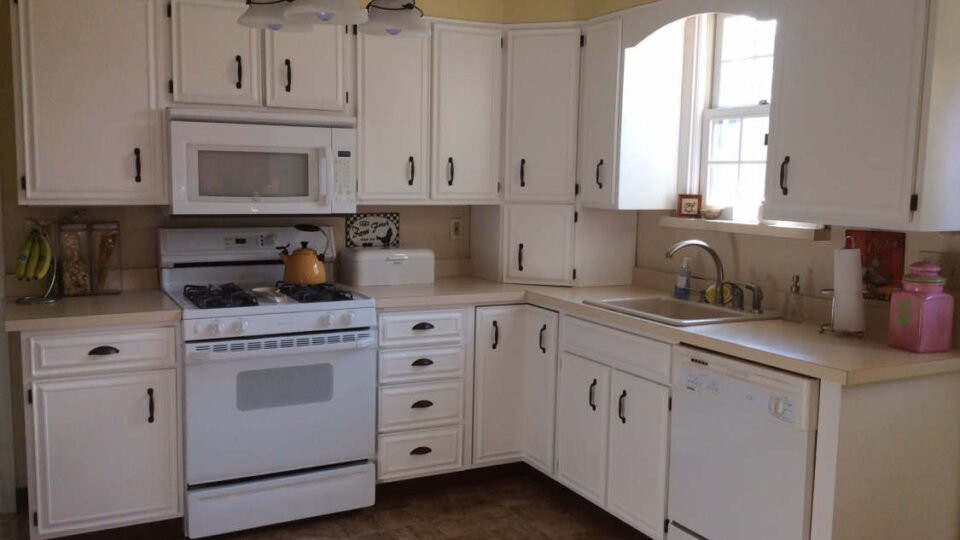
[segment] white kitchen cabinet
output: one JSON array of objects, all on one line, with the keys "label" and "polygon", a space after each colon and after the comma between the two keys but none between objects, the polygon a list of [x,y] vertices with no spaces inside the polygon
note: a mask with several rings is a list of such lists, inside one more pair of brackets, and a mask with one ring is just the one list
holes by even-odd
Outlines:
[{"label": "white kitchen cabinet", "polygon": [[562,285],[567,285],[573,283],[574,253],[574,227],[575,211],[573,205],[506,205],[504,209],[505,219],[505,260],[504,281],[510,283],[532,283]]},{"label": "white kitchen cabinet", "polygon": [[522,454],[525,462],[545,473],[552,476],[554,472],[554,452],[556,388],[558,353],[558,313],[533,306],[524,306],[525,317],[522,344],[523,381]]},{"label": "white kitchen cabinet", "polygon": [[519,460],[523,447],[524,373],[525,311],[522,306],[478,307],[476,315],[475,386],[474,463]]},{"label": "white kitchen cabinet", "polygon": [[557,398],[557,479],[562,483],[592,502],[600,506],[605,504],[607,485],[607,459],[608,451],[610,367],[564,351],[561,358]]},{"label": "white kitchen cabinet", "polygon": [[528,30],[512,30],[507,33],[507,81],[505,165],[505,196],[508,201],[547,202],[573,202],[575,193],[581,32],[579,28],[544,28]]},{"label": "white kitchen cabinet", "polygon": [[430,169],[428,159],[430,147],[430,40],[418,38],[388,37],[361,35],[358,43],[359,71],[358,127],[359,149],[358,173],[359,177],[358,199],[363,202],[376,201],[426,201],[430,196]]},{"label": "white kitchen cabinet", "polygon": [[434,24],[433,41],[432,199],[465,202],[495,202],[499,201],[498,184],[501,146],[502,48],[502,32],[499,27],[446,24]]},{"label": "white kitchen cabinet", "polygon": [[29,388],[33,403],[27,407],[28,437],[34,440],[29,457],[33,476],[30,495],[36,516],[36,533],[39,538],[54,537],[176,517],[180,515],[178,416],[176,370],[167,369],[148,372],[34,382]]},{"label": "white kitchen cabinet", "polygon": [[237,20],[247,8],[244,0],[173,0],[171,4],[173,80],[173,98],[175,102],[226,104],[255,106],[261,104],[261,31],[239,25]]},{"label": "white kitchen cabinet", "polygon": [[621,79],[622,75],[622,21],[618,18],[587,25],[583,28],[584,44],[581,62],[578,179],[580,186],[580,201],[585,207],[600,208],[617,208],[617,191]]},{"label": "white kitchen cabinet", "polygon": [[344,61],[345,26],[335,25],[314,25],[309,32],[266,32],[265,45],[265,71],[266,103],[267,107],[279,107],[333,111],[343,111],[346,104]]},{"label": "white kitchen cabinet", "polygon": [[111,205],[166,204],[166,185],[162,173],[162,112],[158,106],[156,19],[161,12],[158,0],[93,0],[85,2],[64,2],[56,0],[26,0],[13,4],[16,14],[15,62],[18,68],[22,174],[19,202],[26,205]]},{"label": "white kitchen cabinet", "polygon": [[618,370],[613,370],[610,397],[609,470],[607,484],[607,510],[653,538],[662,538],[664,517],[666,513],[666,484],[668,459],[670,388]]}]

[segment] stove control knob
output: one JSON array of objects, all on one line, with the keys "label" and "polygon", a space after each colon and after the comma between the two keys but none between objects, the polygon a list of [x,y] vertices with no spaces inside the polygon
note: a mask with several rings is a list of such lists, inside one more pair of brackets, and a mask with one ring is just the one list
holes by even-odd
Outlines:
[{"label": "stove control knob", "polygon": [[356,314],[352,312],[348,312],[340,315],[339,320],[340,324],[344,326],[349,326],[353,325],[356,319]]},{"label": "stove control knob", "polygon": [[227,331],[228,326],[226,321],[219,321],[216,327],[216,331],[215,334],[223,333]]},{"label": "stove control knob", "polygon": [[332,326],[333,322],[333,316],[330,314],[322,314],[319,318],[319,323],[320,327],[324,328],[328,328]]},{"label": "stove control knob", "polygon": [[232,324],[233,333],[236,335],[242,335],[245,331],[249,329],[250,323],[246,320],[237,320]]},{"label": "stove control knob", "polygon": [[203,335],[210,337],[216,336],[220,331],[220,327],[221,325],[216,322],[210,322],[205,325],[201,331]]},{"label": "stove control knob", "polygon": [[279,240],[277,234],[269,234],[264,237],[263,241],[266,248],[267,247],[273,247],[277,245]]}]

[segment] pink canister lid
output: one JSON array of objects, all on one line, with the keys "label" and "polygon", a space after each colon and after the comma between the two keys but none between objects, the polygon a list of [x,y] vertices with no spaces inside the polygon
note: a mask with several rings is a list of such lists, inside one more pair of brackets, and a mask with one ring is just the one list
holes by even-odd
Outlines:
[{"label": "pink canister lid", "polygon": [[921,261],[910,265],[908,274],[904,276],[903,280],[907,282],[920,283],[928,283],[941,284],[946,282],[946,279],[940,276],[941,266],[931,262]]}]

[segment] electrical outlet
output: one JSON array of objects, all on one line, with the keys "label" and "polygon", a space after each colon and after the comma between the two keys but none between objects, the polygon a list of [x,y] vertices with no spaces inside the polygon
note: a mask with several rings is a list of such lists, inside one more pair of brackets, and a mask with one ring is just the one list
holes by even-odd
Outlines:
[{"label": "electrical outlet", "polygon": [[960,253],[952,253],[928,251],[920,251],[920,258],[925,261],[933,262],[941,267],[941,276],[947,279],[946,289],[955,290],[960,290]]},{"label": "electrical outlet", "polygon": [[462,222],[461,218],[452,218],[450,221],[450,240],[461,240],[462,236]]}]

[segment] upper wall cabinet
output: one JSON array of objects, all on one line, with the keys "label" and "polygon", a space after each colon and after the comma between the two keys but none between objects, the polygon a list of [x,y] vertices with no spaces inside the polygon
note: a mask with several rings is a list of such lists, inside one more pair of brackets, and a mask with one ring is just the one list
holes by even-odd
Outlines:
[{"label": "upper wall cabinet", "polygon": [[162,137],[161,112],[157,105],[157,78],[156,21],[163,11],[155,0],[94,0],[83,2],[64,2],[60,0],[22,0],[15,5],[19,72],[21,147],[23,159],[20,204],[76,204],[101,205],[166,204],[166,183],[162,181]]},{"label": "upper wall cabinet", "polygon": [[172,23],[173,85],[173,100],[179,102],[225,104],[257,106],[261,104],[261,31],[238,25],[237,20],[247,8],[242,0],[174,0],[171,6]]},{"label": "upper wall cabinet", "polygon": [[507,80],[505,180],[505,193],[507,201],[573,202],[575,193],[580,55],[580,28],[560,28],[510,31],[507,35]]},{"label": "upper wall cabinet", "polygon": [[271,107],[281,107],[338,111],[345,108],[344,69],[344,26],[320,25],[313,27],[311,32],[302,33],[290,32],[266,32],[266,104]]},{"label": "upper wall cabinet", "polygon": [[500,166],[501,99],[502,91],[502,31],[498,28],[463,25],[435,24],[433,32],[434,65],[433,70],[433,137],[432,198],[439,200],[456,200],[462,202],[495,202],[499,200],[498,185]]},{"label": "upper wall cabinet", "polygon": [[359,144],[359,185],[358,200],[363,201],[423,201],[429,198],[430,103],[430,40],[418,38],[388,37],[361,35],[358,46],[359,68],[358,130]]}]

